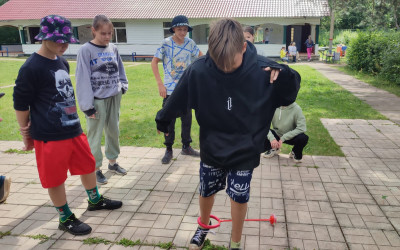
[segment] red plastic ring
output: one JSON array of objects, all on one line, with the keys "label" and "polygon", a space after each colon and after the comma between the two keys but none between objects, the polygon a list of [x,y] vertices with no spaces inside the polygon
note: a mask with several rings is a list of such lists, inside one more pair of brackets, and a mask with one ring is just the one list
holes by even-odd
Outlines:
[{"label": "red plastic ring", "polygon": [[199,216],[197,220],[198,224],[203,228],[207,229],[211,229],[216,228],[220,226],[221,220],[217,217],[213,215],[210,215],[210,218],[214,219],[218,222],[216,224],[208,225],[203,224],[201,221],[201,217]]}]

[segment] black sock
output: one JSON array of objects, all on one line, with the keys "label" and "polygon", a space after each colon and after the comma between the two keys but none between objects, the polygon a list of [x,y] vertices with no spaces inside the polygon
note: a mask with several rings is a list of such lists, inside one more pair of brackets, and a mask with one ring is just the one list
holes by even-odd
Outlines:
[{"label": "black sock", "polygon": [[169,151],[172,151],[172,146],[167,146],[167,150]]}]

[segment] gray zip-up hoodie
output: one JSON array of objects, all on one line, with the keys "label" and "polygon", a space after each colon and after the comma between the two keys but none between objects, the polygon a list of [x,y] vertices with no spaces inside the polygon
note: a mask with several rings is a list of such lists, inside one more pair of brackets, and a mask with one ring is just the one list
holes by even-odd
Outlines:
[{"label": "gray zip-up hoodie", "polygon": [[124,94],[128,88],[128,82],[122,62],[121,58],[115,45],[111,43],[107,46],[101,46],[88,42],[83,45],[80,49],[77,56],[76,79],[76,90],[80,109],[87,115],[89,116],[95,113],[96,111],[94,107],[94,99],[105,99],[117,95],[121,90]]},{"label": "gray zip-up hoodie", "polygon": [[[296,136],[302,133],[306,133],[306,120],[299,105],[295,102],[285,107],[286,106],[282,106],[276,109],[272,121],[272,128],[277,134],[283,142],[292,139]],[[268,140],[271,141],[276,139],[270,130],[268,133]]]}]

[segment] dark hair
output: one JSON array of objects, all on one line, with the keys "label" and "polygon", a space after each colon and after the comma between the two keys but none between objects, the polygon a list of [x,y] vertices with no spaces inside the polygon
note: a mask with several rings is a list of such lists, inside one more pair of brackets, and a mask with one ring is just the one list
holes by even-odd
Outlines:
[{"label": "dark hair", "polygon": [[232,69],[235,63],[234,59],[236,54],[242,52],[245,41],[243,34],[243,30],[240,23],[232,19],[228,18],[224,18],[217,21],[212,24],[210,28],[209,39],[208,43],[209,47],[208,51],[210,56],[220,70],[227,71]]},{"label": "dark hair", "polygon": [[251,34],[253,37],[254,35],[254,29],[250,26],[248,26],[244,28],[243,32],[247,32]]}]

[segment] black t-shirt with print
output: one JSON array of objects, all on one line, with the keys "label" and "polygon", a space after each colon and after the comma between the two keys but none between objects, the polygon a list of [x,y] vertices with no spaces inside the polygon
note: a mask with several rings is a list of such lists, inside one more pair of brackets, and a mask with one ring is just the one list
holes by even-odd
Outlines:
[{"label": "black t-shirt with print", "polygon": [[32,138],[36,140],[49,141],[63,140],[75,137],[81,134],[82,130],[77,112],[74,91],[69,75],[69,66],[67,61],[63,58],[59,57],[54,60],[49,59],[36,53],[27,59],[20,69],[14,89],[14,106],[15,110],[22,111],[30,110],[30,114],[31,126],[30,130]]}]

